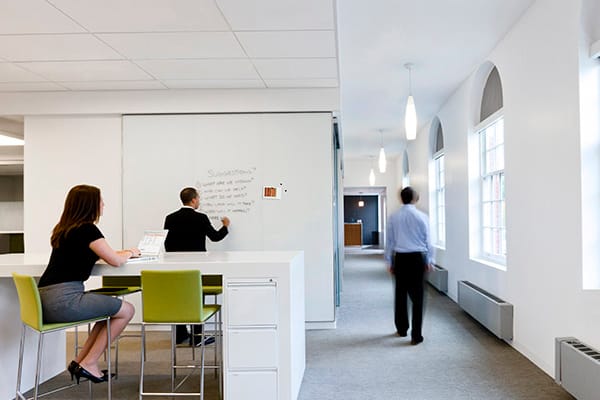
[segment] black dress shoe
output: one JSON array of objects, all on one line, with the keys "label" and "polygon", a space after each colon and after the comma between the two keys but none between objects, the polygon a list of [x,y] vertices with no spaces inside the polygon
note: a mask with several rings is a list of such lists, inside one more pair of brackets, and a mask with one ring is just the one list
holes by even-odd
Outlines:
[{"label": "black dress shoe", "polygon": [[186,325],[177,325],[176,328],[176,344],[181,344],[190,339],[190,336],[187,330],[187,329]]},{"label": "black dress shoe", "polygon": [[407,332],[402,332],[398,331],[397,334],[400,337],[405,337],[407,336]]},{"label": "black dress shoe", "polygon": [[190,335],[188,334],[184,335],[186,336],[179,334],[176,335],[176,344],[181,344],[185,342],[190,340]]},{"label": "black dress shoe", "polygon": [[[203,344],[200,337],[194,337],[194,338],[191,344],[192,345],[195,347],[198,347],[203,345]],[[204,345],[209,345],[215,342],[215,337],[213,336],[209,336],[204,338]]]},{"label": "black dress shoe", "polygon": [[418,338],[413,338],[411,341],[411,345],[417,345],[423,342],[424,338],[422,337]]},{"label": "black dress shoe", "polygon": [[75,373],[76,380],[79,385],[80,379],[81,377],[85,378],[94,383],[99,383],[107,381],[108,377],[105,375],[98,377],[92,374],[84,368],[80,366],[78,367]]}]

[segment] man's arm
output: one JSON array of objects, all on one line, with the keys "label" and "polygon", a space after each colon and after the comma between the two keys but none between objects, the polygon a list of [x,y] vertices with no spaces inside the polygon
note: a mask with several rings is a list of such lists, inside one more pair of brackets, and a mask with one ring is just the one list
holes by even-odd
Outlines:
[{"label": "man's arm", "polygon": [[164,229],[168,230],[167,235],[165,239],[164,246],[166,251],[168,252],[172,250],[171,243],[170,232],[169,230],[171,226],[170,220],[169,216],[167,216],[164,221],[163,228]]},{"label": "man's arm", "polygon": [[425,267],[428,272],[433,269],[434,257],[434,248],[432,244],[430,231],[428,217],[426,214],[422,214],[423,228],[423,234],[427,249],[427,254],[426,265]]},{"label": "man's arm", "polygon": [[223,225],[218,231],[213,227],[207,215],[202,214],[203,216],[203,222],[205,229],[206,235],[212,242],[217,242],[221,240],[227,236],[228,232],[229,219],[226,217],[222,218]]},{"label": "man's arm", "polygon": [[388,270],[393,274],[393,259],[392,261],[395,239],[392,219],[391,216],[388,220],[387,226],[386,243],[385,247],[384,256],[387,262]]}]

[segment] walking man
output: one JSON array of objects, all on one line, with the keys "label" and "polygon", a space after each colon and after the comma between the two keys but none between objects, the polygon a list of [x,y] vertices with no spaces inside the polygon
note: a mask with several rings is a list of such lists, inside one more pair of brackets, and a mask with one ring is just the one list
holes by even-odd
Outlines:
[{"label": "walking man", "polygon": [[388,221],[385,256],[390,272],[395,276],[395,324],[398,336],[406,337],[409,329],[407,302],[407,295],[412,301],[411,344],[416,345],[423,342],[422,329],[422,324],[424,304],[424,285],[425,273],[432,268],[433,256],[433,249],[431,244],[428,219],[427,215],[417,209],[415,205],[419,199],[418,193],[412,187],[406,187],[400,191],[400,198],[403,205],[398,211],[391,215]]}]

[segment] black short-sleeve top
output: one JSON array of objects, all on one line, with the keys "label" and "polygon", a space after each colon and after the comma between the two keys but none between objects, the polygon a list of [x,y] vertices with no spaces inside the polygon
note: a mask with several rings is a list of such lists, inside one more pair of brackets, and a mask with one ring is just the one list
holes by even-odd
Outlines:
[{"label": "black short-sleeve top", "polygon": [[53,248],[50,257],[49,263],[38,284],[38,288],[54,284],[73,281],[84,281],[88,279],[94,265],[99,258],[91,249],[89,246],[91,242],[104,237],[96,225],[92,223],[86,223],[71,230],[62,240],[59,247]]}]

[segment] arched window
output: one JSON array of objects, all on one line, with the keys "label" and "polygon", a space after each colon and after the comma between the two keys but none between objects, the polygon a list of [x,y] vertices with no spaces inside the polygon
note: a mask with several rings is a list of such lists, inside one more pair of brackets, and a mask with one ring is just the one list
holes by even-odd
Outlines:
[{"label": "arched window", "polygon": [[497,68],[493,67],[488,76],[484,89],[481,101],[480,116],[480,122],[485,120],[503,107],[503,99],[502,86],[499,74]]},{"label": "arched window", "polygon": [[433,141],[433,152],[432,156],[433,162],[433,199],[433,210],[432,216],[434,228],[434,243],[441,247],[445,246],[446,229],[445,214],[445,167],[444,144],[443,129],[439,119],[435,118],[432,125]]},{"label": "arched window", "polygon": [[484,259],[504,265],[506,264],[506,224],[505,199],[504,148],[504,122],[502,84],[497,68],[493,67],[487,77],[483,91],[480,105],[479,122],[475,128],[479,141],[479,197],[479,227],[480,231],[479,235],[480,243],[478,255]]}]

